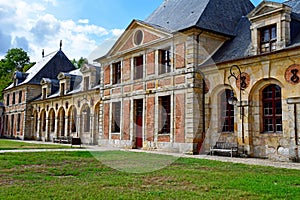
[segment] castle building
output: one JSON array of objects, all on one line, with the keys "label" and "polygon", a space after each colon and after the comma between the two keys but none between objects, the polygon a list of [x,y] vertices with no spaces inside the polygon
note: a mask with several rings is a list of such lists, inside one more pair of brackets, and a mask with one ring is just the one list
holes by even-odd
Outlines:
[{"label": "castle building", "polygon": [[[248,156],[286,161],[299,159],[300,83],[300,0],[290,0],[283,3],[264,1],[256,7],[248,0],[169,0],[163,2],[145,21],[133,20],[107,54],[96,59],[101,68],[87,64],[80,69],[74,69],[65,57],[61,57],[65,62],[57,62],[54,55],[63,54],[60,50],[51,57],[47,56],[26,73],[16,72],[14,83],[4,90],[4,135],[45,140],[52,140],[57,137],[64,136],[80,137],[83,143],[141,149],[157,149],[163,151],[189,153],[209,153],[210,147],[219,142],[237,144],[240,152]],[[49,74],[41,73],[45,68],[54,70]]]}]

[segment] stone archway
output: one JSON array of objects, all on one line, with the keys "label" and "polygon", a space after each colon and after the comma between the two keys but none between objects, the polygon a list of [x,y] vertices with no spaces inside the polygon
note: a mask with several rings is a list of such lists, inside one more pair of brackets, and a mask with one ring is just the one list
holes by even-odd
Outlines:
[{"label": "stone archway", "polygon": [[81,109],[80,116],[81,114],[80,131],[80,136],[82,143],[89,144],[91,140],[91,133],[92,135],[91,128],[91,112],[90,108],[88,104],[84,104]]},{"label": "stone archway", "polygon": [[100,113],[100,102],[99,102],[95,105],[94,110],[94,123],[92,128],[93,130],[93,144],[96,145],[98,144],[99,136],[99,123],[100,115],[99,117]]},{"label": "stone archway", "polygon": [[54,138],[55,128],[55,112],[54,108],[51,108],[48,115],[48,125],[47,123],[48,129],[48,137],[47,135],[48,140],[52,140],[53,136]]},{"label": "stone archway", "polygon": [[57,128],[57,137],[64,136],[65,136],[65,111],[63,107],[61,107],[58,112]]},{"label": "stone archway", "polygon": [[39,131],[40,129],[39,134],[39,139],[43,140],[43,141],[45,140],[46,126],[46,112],[44,108],[42,111],[41,109],[40,116],[40,126]]},{"label": "stone archway", "polygon": [[68,129],[68,135],[70,135],[78,137],[77,119],[77,110],[75,106],[71,106],[68,111],[68,126],[67,131]]}]

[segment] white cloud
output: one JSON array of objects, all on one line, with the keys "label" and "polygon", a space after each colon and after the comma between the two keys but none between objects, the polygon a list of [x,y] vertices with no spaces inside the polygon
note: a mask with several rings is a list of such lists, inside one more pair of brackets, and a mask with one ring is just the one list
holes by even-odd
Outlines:
[{"label": "white cloud", "polygon": [[45,49],[45,54],[48,54],[59,49],[59,43],[61,39],[64,42],[62,48],[66,55],[71,59],[78,59],[81,57],[87,57],[99,44],[103,40],[112,36],[118,36],[123,33],[124,30],[116,29],[108,30],[103,27],[92,24],[89,24],[89,19],[81,19],[77,21],[69,20],[62,20],[47,12],[47,6],[57,5],[57,0],[45,0],[41,1],[35,0],[0,0],[0,30],[6,30],[1,32],[0,33],[0,44],[5,44],[5,47],[0,49],[0,58],[8,51],[4,48],[22,48],[27,52],[30,57],[32,62],[37,61],[41,58],[42,49]]},{"label": "white cloud", "polygon": [[79,18],[78,23],[87,24],[89,23],[89,20],[87,19],[80,19]]}]

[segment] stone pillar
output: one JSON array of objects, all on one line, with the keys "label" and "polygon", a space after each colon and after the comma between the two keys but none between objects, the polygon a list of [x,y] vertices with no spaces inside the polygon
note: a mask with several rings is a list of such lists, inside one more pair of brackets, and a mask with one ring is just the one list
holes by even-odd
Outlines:
[{"label": "stone pillar", "polygon": [[39,141],[41,138],[41,118],[38,118],[37,129],[36,136]]},{"label": "stone pillar", "polygon": [[58,133],[58,126],[59,120],[57,116],[55,116],[55,123],[54,121],[55,125],[54,134],[55,137],[59,136]]},{"label": "stone pillar", "polygon": [[94,115],[91,114],[90,117],[90,144],[94,144],[94,136],[95,132],[94,121]]},{"label": "stone pillar", "polygon": [[68,123],[69,125],[69,119],[70,121],[69,116],[65,116],[65,125],[64,130],[65,134],[63,135],[68,136],[70,136],[69,128]]},{"label": "stone pillar", "polygon": [[81,133],[81,116],[79,115],[77,115],[77,119],[75,120],[77,120],[76,125],[76,129],[77,135],[75,136],[80,137]]},{"label": "stone pillar", "polygon": [[49,128],[50,130],[49,123],[49,117],[46,117],[46,121],[45,134],[45,141],[49,141],[50,139],[50,133]]}]

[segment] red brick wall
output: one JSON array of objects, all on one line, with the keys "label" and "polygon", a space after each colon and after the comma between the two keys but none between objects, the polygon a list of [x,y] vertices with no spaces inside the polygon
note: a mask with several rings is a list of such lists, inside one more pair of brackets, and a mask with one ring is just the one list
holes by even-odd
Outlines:
[{"label": "red brick wall", "polygon": [[158,135],[158,142],[170,142],[170,135]]},{"label": "red brick wall", "polygon": [[110,84],[110,66],[105,66],[104,69],[104,83],[105,85]]},{"label": "red brick wall", "polygon": [[146,31],[144,31],[144,38],[143,43],[147,43],[157,39],[159,39],[159,37],[158,36]]},{"label": "red brick wall", "polygon": [[185,44],[183,43],[179,44],[177,44],[176,47],[176,68],[184,68],[185,66]]},{"label": "red brick wall", "polygon": [[123,107],[123,129],[122,140],[130,140],[130,107],[131,103],[130,105],[130,100],[124,100]]},{"label": "red brick wall", "polygon": [[122,70],[123,82],[129,81],[131,77],[130,59],[127,59],[123,61],[123,66]]},{"label": "red brick wall", "polygon": [[121,51],[129,49],[134,47],[133,42],[133,35],[131,35],[122,47],[119,51]]},{"label": "red brick wall", "polygon": [[147,63],[146,65],[147,75],[150,75],[155,74],[155,53],[154,51],[147,54]]},{"label": "red brick wall", "polygon": [[108,139],[109,137],[109,123],[110,125],[109,120],[109,103],[104,103],[104,117],[103,121],[104,131],[104,139]]},{"label": "red brick wall", "polygon": [[175,111],[175,142],[182,143],[186,142],[185,141],[184,130],[185,132],[185,125],[184,121],[185,117],[185,94],[176,94],[175,97],[176,104]]},{"label": "red brick wall", "polygon": [[149,97],[147,98],[146,113],[146,132],[145,134],[146,140],[150,141],[154,141],[154,126],[155,106],[155,97]]}]

